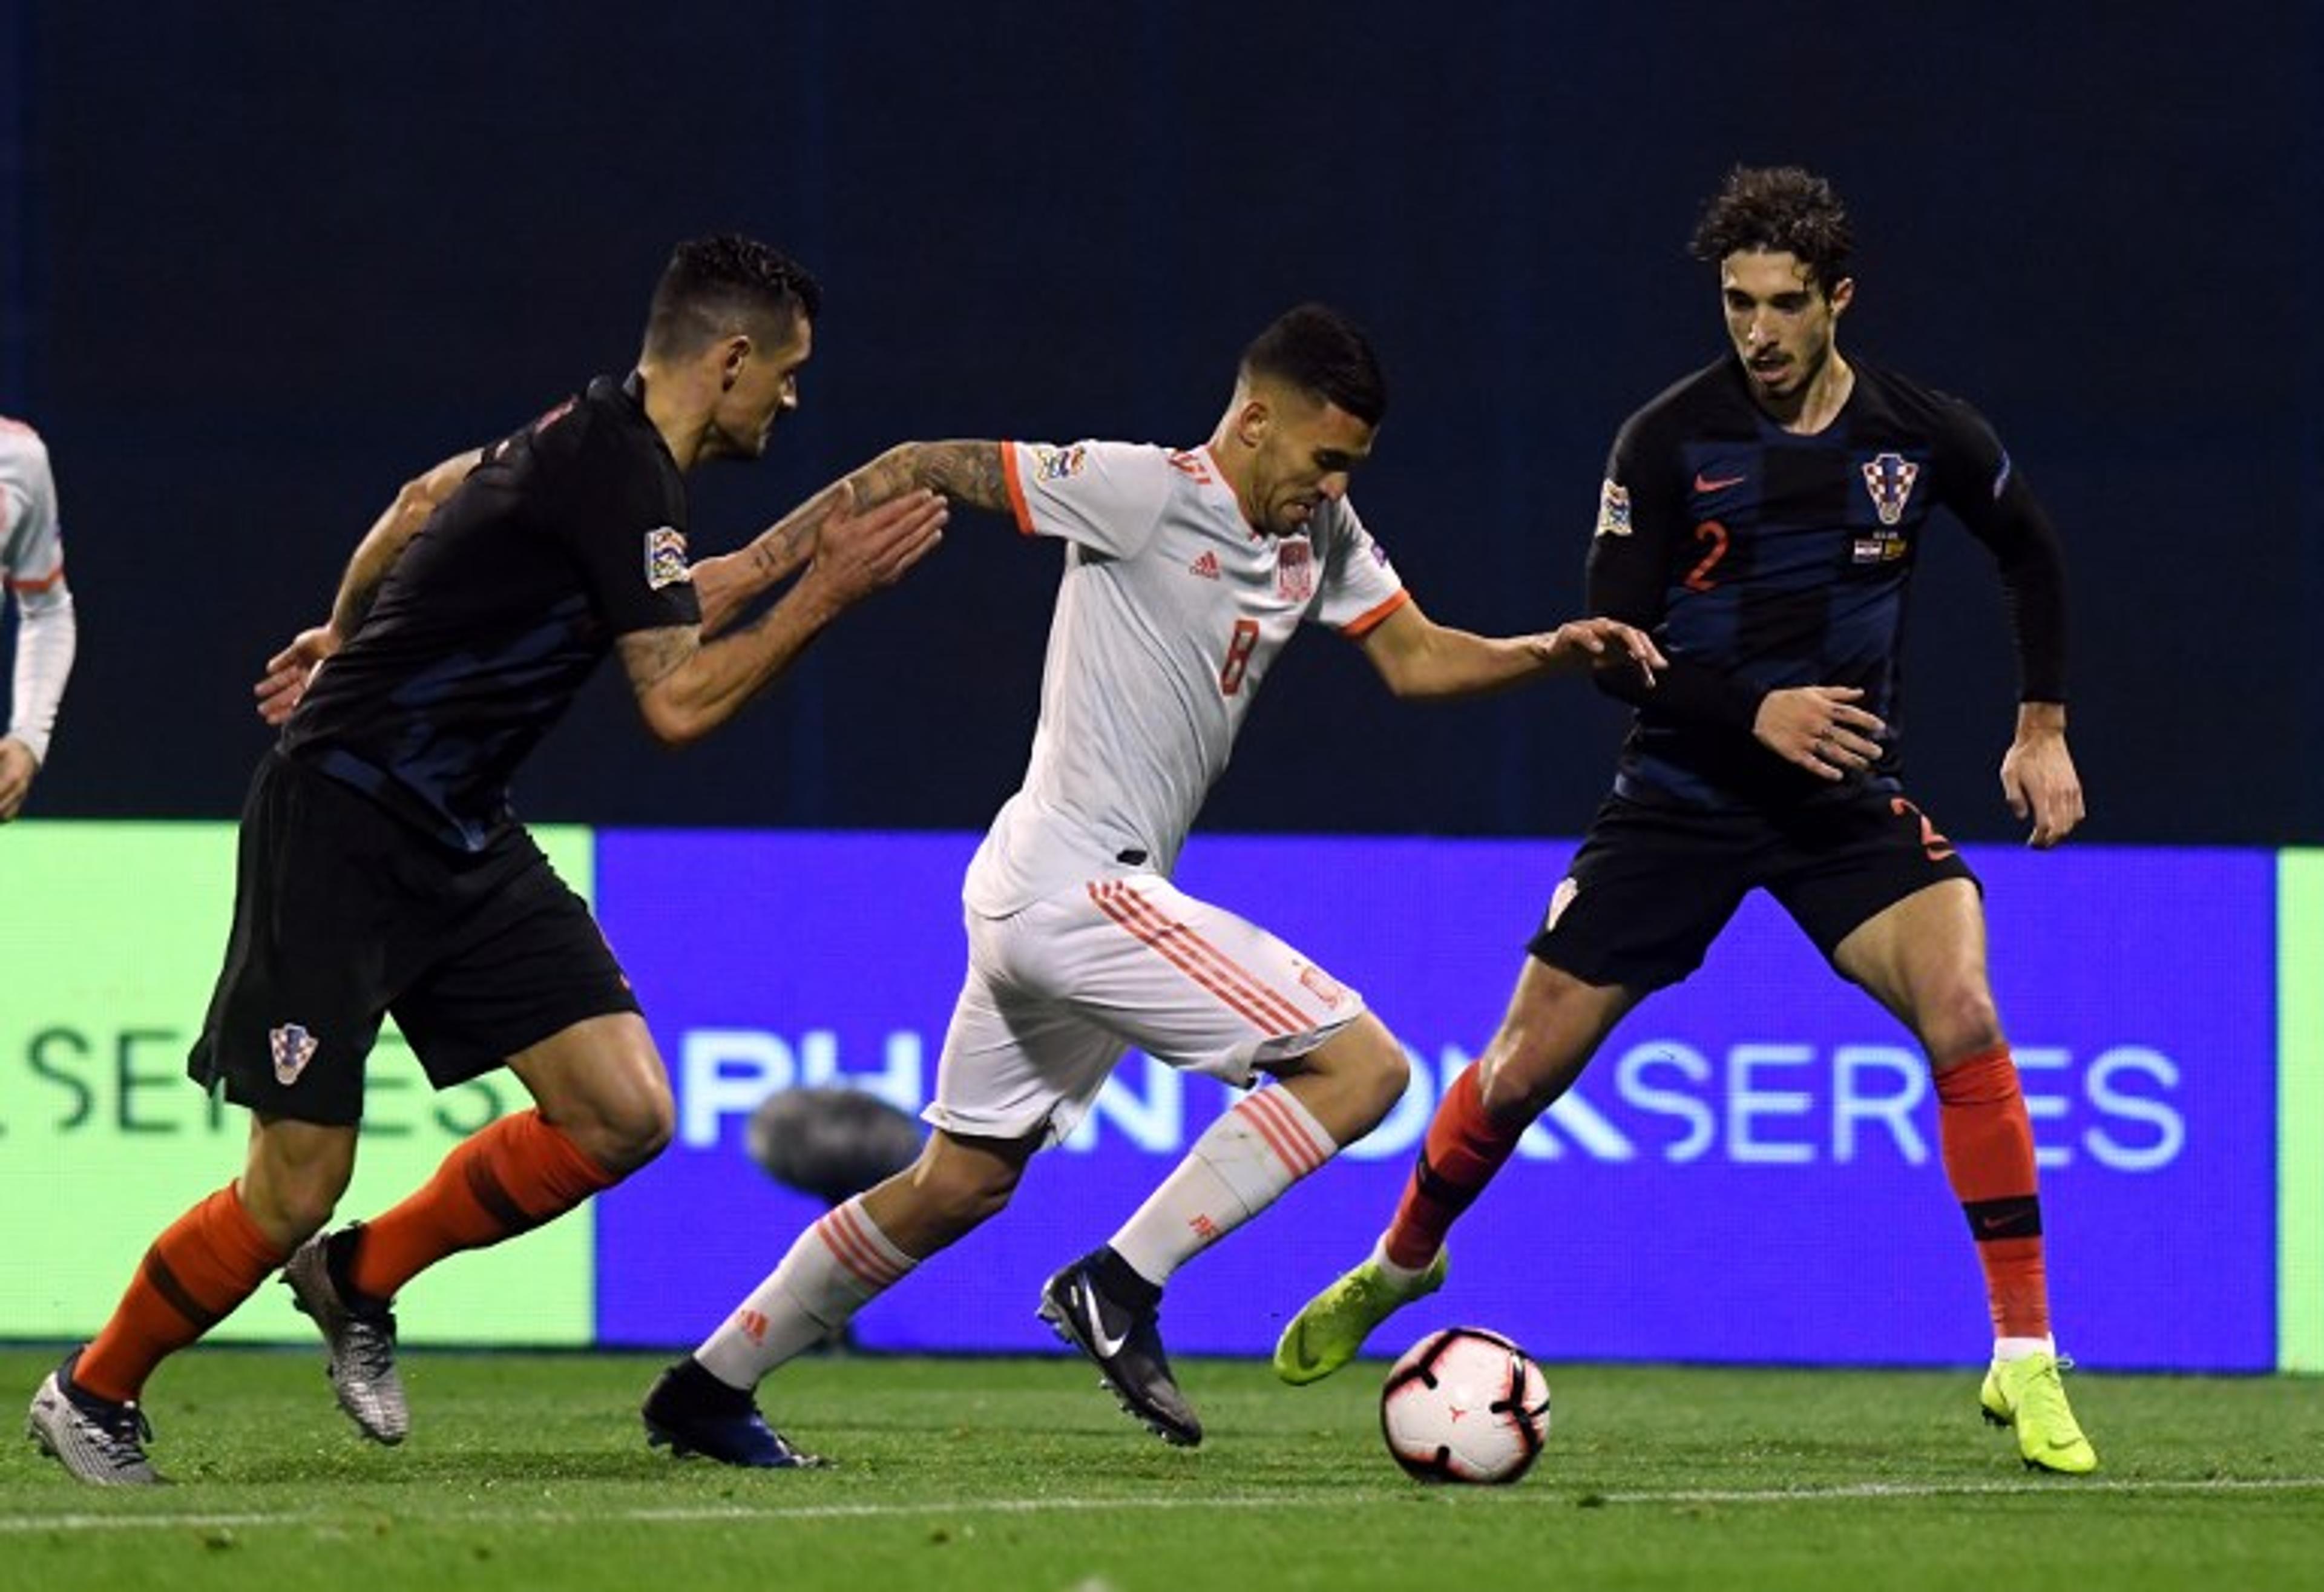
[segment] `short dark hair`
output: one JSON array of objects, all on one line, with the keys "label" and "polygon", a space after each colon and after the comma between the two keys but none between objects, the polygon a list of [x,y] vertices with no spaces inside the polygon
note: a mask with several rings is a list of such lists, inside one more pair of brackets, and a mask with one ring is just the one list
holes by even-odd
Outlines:
[{"label": "short dark hair", "polygon": [[820,312],[822,292],[815,278],[795,261],[769,245],[738,235],[721,234],[689,240],[678,245],[657,285],[651,301],[644,340],[647,353],[662,357],[685,357],[752,320],[772,322],[785,329],[798,317],[812,321]]},{"label": "short dark hair", "polygon": [[1844,205],[1828,180],[1796,166],[1757,168],[1738,166],[1730,171],[1720,193],[1706,205],[1691,240],[1693,256],[1714,265],[1738,251],[1790,252],[1805,268],[1809,281],[1827,295],[1846,275],[1854,241]]},{"label": "short dark hair", "polygon": [[1343,316],[1323,305],[1311,302],[1297,306],[1277,319],[1249,345],[1240,361],[1243,377],[1268,376],[1282,380],[1331,403],[1368,425],[1378,426],[1388,406],[1385,381],[1373,350],[1364,334]]}]

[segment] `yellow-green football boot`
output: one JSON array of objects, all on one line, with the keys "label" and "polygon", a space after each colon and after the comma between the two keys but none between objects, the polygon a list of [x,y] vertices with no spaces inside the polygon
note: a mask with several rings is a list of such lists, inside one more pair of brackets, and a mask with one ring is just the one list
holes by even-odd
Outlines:
[{"label": "yellow-green football boot", "polygon": [[1400,1286],[1387,1275],[1376,1260],[1369,1258],[1310,1300],[1286,1327],[1274,1353],[1273,1366],[1279,1378],[1296,1386],[1313,1383],[1336,1371],[1356,1356],[1371,1331],[1398,1308],[1441,1288],[1447,1272],[1447,1253],[1441,1249],[1427,1268],[1409,1284]]},{"label": "yellow-green football boot", "polygon": [[2026,1467],[2070,1475],[2088,1475],[2098,1467],[2094,1449],[2077,1422],[2064,1393],[2061,1373],[2071,1364],[2052,1353],[2036,1353],[2018,1359],[1993,1362],[1983,1383],[1979,1400],[1985,1420],[1992,1425],[2015,1428],[2018,1449]]}]

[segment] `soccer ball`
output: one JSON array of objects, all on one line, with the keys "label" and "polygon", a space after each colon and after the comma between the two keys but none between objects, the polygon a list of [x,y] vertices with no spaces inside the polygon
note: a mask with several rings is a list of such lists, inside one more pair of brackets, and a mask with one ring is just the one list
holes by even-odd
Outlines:
[{"label": "soccer ball", "polygon": [[1551,1426],[1551,1396],[1545,1375],[1517,1344],[1497,1333],[1471,1326],[1436,1330],[1416,1343],[1397,1360],[1386,1379],[1381,1396],[1381,1426],[1388,1452],[1409,1475],[1426,1481],[1505,1485],[1523,1477],[1539,1456]]}]

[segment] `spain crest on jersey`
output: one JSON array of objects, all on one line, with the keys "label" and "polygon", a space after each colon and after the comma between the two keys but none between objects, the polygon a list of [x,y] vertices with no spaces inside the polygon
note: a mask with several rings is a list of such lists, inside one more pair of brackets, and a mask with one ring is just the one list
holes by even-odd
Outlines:
[{"label": "spain crest on jersey", "polygon": [[1277,570],[1278,596],[1286,601],[1298,603],[1308,601],[1314,592],[1314,569],[1311,543],[1305,539],[1278,541]]},{"label": "spain crest on jersey", "polygon": [[1903,517],[1921,467],[1894,451],[1881,453],[1861,467],[1863,477],[1882,525],[1896,525]]},{"label": "spain crest on jersey", "polygon": [[656,590],[690,579],[685,534],[675,528],[667,526],[647,531],[645,540],[645,577],[650,589]]}]

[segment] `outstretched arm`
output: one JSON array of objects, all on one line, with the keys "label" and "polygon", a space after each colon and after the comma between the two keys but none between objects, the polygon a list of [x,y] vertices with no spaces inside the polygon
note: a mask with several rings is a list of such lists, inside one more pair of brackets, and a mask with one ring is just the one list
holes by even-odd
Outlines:
[{"label": "outstretched arm", "polygon": [[473,449],[447,459],[405,484],[360,541],[344,574],[327,623],[301,632],[267,662],[265,672],[254,689],[261,718],[270,726],[283,723],[301,700],[313,671],[352,636],[368,613],[385,578],[401,553],[441,504],[456,490],[481,460],[484,449]]},{"label": "outstretched arm", "polygon": [[1010,513],[1010,486],[1002,443],[988,440],[957,440],[943,441],[902,443],[887,450],[849,477],[860,502],[870,506],[908,490],[921,488],[937,492],[954,501],[995,513]]},{"label": "outstretched arm", "polygon": [[1617,667],[1650,687],[1665,660],[1648,636],[1628,624],[1603,618],[1572,621],[1551,632],[1510,637],[1488,637],[1439,625],[1426,617],[1416,602],[1406,601],[1364,635],[1360,645],[1393,693],[1401,698],[1457,697],[1491,691],[1543,675]]},{"label": "outstretched arm", "polygon": [[847,483],[844,480],[825,487],[736,551],[696,560],[688,571],[701,611],[701,634],[706,639],[723,634],[752,600],[807,565],[815,554],[823,523],[848,499]]},{"label": "outstretched arm", "polygon": [[702,613],[702,634],[706,638],[722,634],[751,602],[807,564],[816,555],[821,530],[850,493],[856,510],[869,510],[912,490],[934,491],[958,502],[1000,513],[1010,512],[1002,445],[991,440],[901,443],[816,494],[736,551],[696,561],[690,573]]},{"label": "outstretched arm", "polygon": [[686,745],[718,727],[797,659],[817,634],[849,606],[900,578],[938,543],[947,511],[942,499],[930,493],[911,492],[860,513],[853,506],[852,489],[844,482],[812,502],[835,493],[816,522],[813,560],[782,598],[755,620],[707,641],[701,626],[669,626],[624,634],[617,645],[649,730],[667,745]]}]

